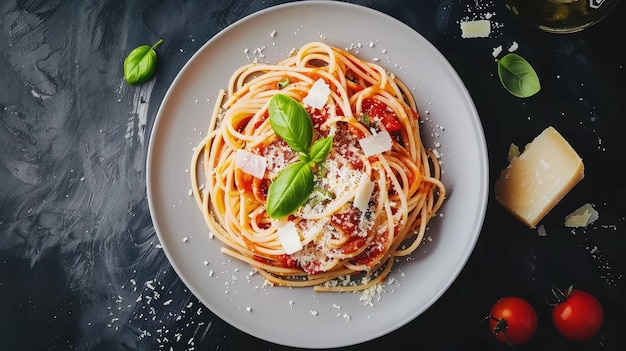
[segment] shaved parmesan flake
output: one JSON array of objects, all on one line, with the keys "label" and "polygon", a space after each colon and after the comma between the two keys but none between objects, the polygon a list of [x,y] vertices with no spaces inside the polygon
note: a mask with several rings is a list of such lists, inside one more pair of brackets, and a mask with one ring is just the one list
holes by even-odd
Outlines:
[{"label": "shaved parmesan flake", "polygon": [[570,214],[565,218],[565,227],[585,227],[595,221],[599,218],[599,213],[595,210],[591,204],[587,203]]},{"label": "shaved parmesan flake", "polygon": [[298,233],[297,229],[294,223],[290,221],[286,221],[277,231],[278,236],[280,242],[284,249],[287,254],[292,254],[302,249],[303,247],[300,241],[300,237]]},{"label": "shaved parmesan flake", "polygon": [[502,45],[498,45],[500,46],[493,48],[492,55],[495,58],[497,58],[503,50]]},{"label": "shaved parmesan flake", "polygon": [[250,174],[257,178],[263,178],[264,176],[267,164],[266,159],[262,156],[241,149],[237,151],[236,158],[235,167],[240,169],[245,172]]},{"label": "shaved parmesan flake", "polygon": [[392,145],[392,140],[390,135],[387,131],[383,131],[377,134],[369,136],[359,140],[359,142],[364,152],[367,157],[377,154],[382,153],[391,149]]},{"label": "shaved parmesan flake", "polygon": [[469,21],[460,22],[460,27],[462,32],[461,37],[464,38],[475,38],[488,37],[491,32],[491,24],[490,20],[475,20]]},{"label": "shaved parmesan flake", "polygon": [[327,85],[321,77],[313,85],[309,91],[308,95],[303,99],[303,103],[313,108],[320,109],[324,107],[328,99],[330,93],[330,89],[328,83]]},{"label": "shaved parmesan flake", "polygon": [[307,243],[311,241],[315,241],[315,240],[320,233],[322,233],[323,229],[327,222],[326,220],[320,220],[313,226],[304,233],[305,240]]},{"label": "shaved parmesan flake", "polygon": [[363,213],[365,213],[369,206],[369,201],[374,188],[375,183],[371,181],[367,174],[362,174],[356,193],[354,201],[354,206],[359,209]]}]

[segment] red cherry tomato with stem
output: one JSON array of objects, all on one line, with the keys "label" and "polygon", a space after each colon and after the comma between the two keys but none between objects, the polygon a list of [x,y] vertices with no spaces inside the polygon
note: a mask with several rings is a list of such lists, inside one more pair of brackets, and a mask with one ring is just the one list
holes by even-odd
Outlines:
[{"label": "red cherry tomato with stem", "polygon": [[552,315],[553,322],[557,330],[566,338],[575,341],[583,341],[591,339],[598,334],[603,324],[604,317],[604,313],[602,305],[594,295],[585,291],[573,288],[571,285],[564,293],[553,286],[552,291],[558,301],[551,304],[553,306]]},{"label": "red cherry tomato with stem", "polygon": [[536,332],[538,324],[537,313],[531,304],[523,298],[512,296],[500,298],[492,307],[488,317],[490,328],[492,333],[497,340],[510,346],[518,346],[526,343],[533,337]]}]

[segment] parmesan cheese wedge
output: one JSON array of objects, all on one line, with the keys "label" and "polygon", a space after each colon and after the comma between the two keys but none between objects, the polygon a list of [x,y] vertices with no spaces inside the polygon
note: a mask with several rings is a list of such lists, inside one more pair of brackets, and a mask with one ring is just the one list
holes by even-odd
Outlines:
[{"label": "parmesan cheese wedge", "polygon": [[552,127],[548,127],[530,143],[525,148],[519,156],[512,159],[509,164],[501,173],[495,184],[495,195],[498,202],[521,221],[533,229],[562,199],[574,186],[584,178],[584,165],[581,158],[566,140]]}]

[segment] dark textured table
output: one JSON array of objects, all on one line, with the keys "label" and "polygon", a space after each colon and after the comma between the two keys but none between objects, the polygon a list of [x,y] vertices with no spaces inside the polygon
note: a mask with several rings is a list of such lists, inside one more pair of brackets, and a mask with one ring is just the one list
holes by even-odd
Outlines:
[{"label": "dark textured table", "polygon": [[[0,5],[0,221],[0,350],[284,350],[289,348],[253,338],[217,318],[190,293],[170,265],[160,245],[151,220],[146,193],[146,159],[150,132],[162,99],[179,70],[206,41],[239,18],[284,1],[3,1]],[[491,336],[483,320],[498,297],[509,295],[523,296],[537,308],[540,328],[531,342],[518,350],[624,350],[626,325],[626,188],[622,162],[626,161],[626,58],[624,51],[626,4],[623,0],[606,20],[582,32],[568,35],[548,34],[522,24],[509,14],[500,1],[381,1],[351,1],[391,15],[415,29],[438,48],[457,71],[474,100],[482,122],[489,150],[490,190],[506,162],[510,142],[522,146],[550,124],[558,129],[585,160],[586,176],[543,221],[545,236],[517,221],[498,204],[491,190],[485,223],[472,257],[448,291],[424,314],[391,334],[346,350],[388,350],[392,344],[415,350],[507,350]],[[596,341],[568,342],[553,327],[545,300],[552,284],[571,284],[595,294],[604,306],[603,346]],[[503,89],[498,79],[492,49],[502,44],[505,49],[516,41],[519,53],[533,64],[542,82],[542,92],[528,99],[516,98]],[[160,39],[167,39],[159,48],[159,63],[153,79],[140,87],[131,87],[123,81],[122,60],[133,47]],[[587,228],[566,228],[563,217],[586,202],[594,204],[601,217]],[[461,38],[459,21],[490,16],[495,28],[487,38]]]}]

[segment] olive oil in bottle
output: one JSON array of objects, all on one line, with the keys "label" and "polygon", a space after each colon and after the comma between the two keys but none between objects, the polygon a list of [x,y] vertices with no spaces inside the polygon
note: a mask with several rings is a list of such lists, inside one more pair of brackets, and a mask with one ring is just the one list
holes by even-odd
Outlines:
[{"label": "olive oil in bottle", "polygon": [[555,33],[570,33],[582,30],[596,23],[606,16],[615,6],[619,0],[504,0],[508,9],[523,21],[529,24],[537,27],[545,31]]}]

